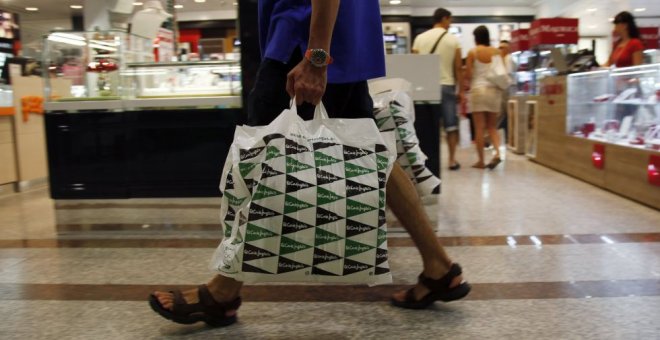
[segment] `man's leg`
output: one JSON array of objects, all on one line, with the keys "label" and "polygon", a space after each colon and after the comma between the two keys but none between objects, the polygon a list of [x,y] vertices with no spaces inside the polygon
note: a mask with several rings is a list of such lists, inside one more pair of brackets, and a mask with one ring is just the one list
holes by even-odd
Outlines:
[{"label": "man's leg", "polygon": [[444,128],[447,135],[446,138],[448,144],[449,154],[449,160],[448,167],[452,170],[458,170],[458,163],[455,158],[456,150],[459,138],[458,133],[457,99],[455,86],[442,85],[442,91],[441,112]]},{"label": "man's leg", "polygon": [[450,166],[457,164],[455,157],[457,145],[458,145],[459,138],[459,134],[457,130],[452,130],[454,131],[446,131],[447,137],[446,135],[447,144],[448,142],[449,156],[449,162]]},{"label": "man's leg", "polygon": [[[424,269],[423,273],[427,278],[438,279],[442,277],[448,272],[452,262],[437,238],[419,197],[413,185],[408,176],[398,163],[395,163],[387,184],[387,204],[397,217],[408,232],[419,251],[423,261]],[[416,299],[420,299],[429,292],[424,286],[418,285],[414,289]],[[394,298],[400,301],[405,301],[406,290],[395,294]],[[458,276],[451,282],[450,287],[458,286],[462,280],[462,276]]]}]

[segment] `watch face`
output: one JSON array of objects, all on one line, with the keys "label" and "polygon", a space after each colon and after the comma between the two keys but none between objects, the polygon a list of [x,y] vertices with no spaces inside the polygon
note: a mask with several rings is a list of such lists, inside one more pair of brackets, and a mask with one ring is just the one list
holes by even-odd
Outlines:
[{"label": "watch face", "polygon": [[327,57],[326,53],[322,50],[312,50],[311,53],[310,58],[310,62],[315,65],[325,65],[326,63]]}]

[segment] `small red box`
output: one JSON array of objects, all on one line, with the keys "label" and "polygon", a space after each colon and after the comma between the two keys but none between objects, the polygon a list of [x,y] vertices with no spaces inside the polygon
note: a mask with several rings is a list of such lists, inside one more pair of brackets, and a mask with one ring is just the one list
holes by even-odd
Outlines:
[{"label": "small red box", "polygon": [[649,158],[648,170],[648,181],[651,185],[660,186],[660,156],[655,155],[651,155]]},{"label": "small red box", "polygon": [[599,144],[594,144],[592,155],[592,163],[595,168],[600,169],[604,169],[605,161],[605,145]]},{"label": "small red box", "polygon": [[579,31],[578,29],[579,19],[569,18],[543,18],[532,21],[530,32],[530,42],[531,46],[565,44],[577,44],[579,37]]},{"label": "small red box", "polygon": [[642,40],[645,49],[656,49],[660,48],[660,27],[639,27],[641,41]]},{"label": "small red box", "polygon": [[525,51],[530,50],[530,40],[529,29],[520,29],[512,31],[511,36],[510,46],[511,48],[511,52]]}]

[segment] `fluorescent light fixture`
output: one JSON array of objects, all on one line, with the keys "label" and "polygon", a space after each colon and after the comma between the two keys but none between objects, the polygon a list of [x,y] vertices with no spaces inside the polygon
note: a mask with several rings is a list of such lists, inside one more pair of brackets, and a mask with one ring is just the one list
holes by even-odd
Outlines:
[{"label": "fluorescent light fixture", "polygon": [[72,40],[76,40],[84,42],[86,40],[84,37],[73,34],[67,33],[63,33],[57,32],[59,33],[54,33],[50,36],[54,36],[58,37]]},{"label": "fluorescent light fixture", "polygon": [[75,9],[81,9],[84,7],[81,5],[70,5],[70,8]]},{"label": "fluorescent light fixture", "polygon": [[28,11],[37,11],[40,9],[36,7],[26,7],[25,10]]},{"label": "fluorescent light fixture", "polygon": [[193,0],[197,3],[202,3],[206,2],[206,0]]},{"label": "fluorescent light fixture", "polygon": [[654,53],[658,50],[652,49],[648,49],[643,52],[649,54],[651,53]]},{"label": "fluorescent light fixture", "polygon": [[587,12],[595,12],[599,9],[595,8],[589,8],[588,7]]},{"label": "fluorescent light fixture", "polygon": [[185,7],[182,5],[174,5],[175,10],[176,9],[180,9]]},{"label": "fluorescent light fixture", "polygon": [[637,12],[642,12],[646,11],[646,8],[635,8],[634,11]]},{"label": "fluorescent light fixture", "polygon": [[613,240],[606,236],[602,236],[600,237],[605,243],[610,244],[614,244],[615,242]]},{"label": "fluorescent light fixture", "polygon": [[86,44],[85,42],[80,40],[68,38],[66,36],[62,36],[58,34],[53,34],[48,37],[49,42],[50,41],[51,41],[63,43],[71,45],[80,46],[85,46]]},{"label": "fluorescent light fixture", "polygon": [[143,2],[134,2],[133,5],[136,6],[142,6],[143,4]]},{"label": "fluorescent light fixture", "polygon": [[390,0],[389,3],[391,5],[398,5],[402,3],[402,1],[400,0]]},{"label": "fluorescent light fixture", "polygon": [[595,29],[593,28],[597,28],[597,25],[589,25],[588,28]]},{"label": "fluorescent light fixture", "polygon": [[115,52],[113,51],[117,51],[117,49],[113,47],[101,45],[99,44],[90,43],[89,46],[89,47],[97,49],[105,50]]}]

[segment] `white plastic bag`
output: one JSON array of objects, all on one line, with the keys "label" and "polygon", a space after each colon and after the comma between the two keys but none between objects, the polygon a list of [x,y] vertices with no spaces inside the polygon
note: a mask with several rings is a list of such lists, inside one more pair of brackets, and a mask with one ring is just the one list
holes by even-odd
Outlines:
[{"label": "white plastic bag", "polygon": [[439,186],[441,182],[425,165],[427,157],[421,150],[414,125],[414,104],[408,93],[401,91],[387,91],[373,95],[374,107],[374,113],[379,130],[383,132],[395,131],[397,150],[397,161],[402,167],[414,184],[417,192],[420,197],[426,196],[432,194],[435,188]]},{"label": "white plastic bag", "polygon": [[391,276],[387,259],[387,244],[385,214],[385,186],[395,158],[394,135],[382,137],[372,119],[328,119],[322,106],[318,106],[314,120],[305,122],[298,116],[294,104],[293,109],[284,111],[268,126],[258,127],[238,126],[224,168],[220,188],[223,193],[221,216],[224,229],[224,238],[218,247],[212,261],[212,267],[223,275],[245,282],[337,282],[378,284],[391,283]]},{"label": "white plastic bag", "polygon": [[470,125],[469,119],[461,116],[459,118],[459,146],[462,148],[467,148],[471,147],[472,138],[471,134]]},{"label": "white plastic bag", "polygon": [[507,90],[511,84],[511,80],[502,58],[499,54],[492,57],[487,76],[487,80],[503,90]]}]

